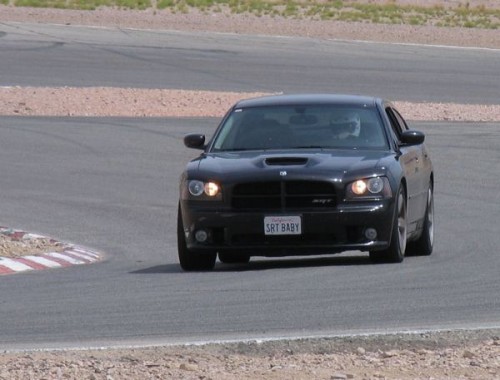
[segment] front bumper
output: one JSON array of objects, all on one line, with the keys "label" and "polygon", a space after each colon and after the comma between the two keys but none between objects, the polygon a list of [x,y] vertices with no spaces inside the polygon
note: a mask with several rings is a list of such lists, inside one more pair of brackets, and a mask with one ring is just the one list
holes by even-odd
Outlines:
[{"label": "front bumper", "polygon": [[[334,209],[326,211],[308,210],[295,210],[263,212],[235,212],[204,203],[185,200],[181,201],[181,208],[184,232],[188,249],[199,252],[231,251],[252,256],[275,256],[308,255],[335,253],[351,250],[370,251],[385,249],[389,246],[394,217],[394,203],[393,198],[370,202],[353,202],[339,205]],[[264,217],[269,216],[286,216],[301,216],[302,233],[298,235],[264,235]],[[195,240],[195,233],[201,229],[207,232],[208,238],[203,243]],[[370,240],[365,237],[366,228],[374,228],[377,232],[377,239]]]}]

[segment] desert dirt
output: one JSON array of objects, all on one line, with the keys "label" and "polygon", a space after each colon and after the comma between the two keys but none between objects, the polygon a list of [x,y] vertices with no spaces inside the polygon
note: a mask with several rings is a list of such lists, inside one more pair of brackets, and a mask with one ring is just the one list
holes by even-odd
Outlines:
[{"label": "desert dirt", "polygon": [[29,255],[35,255],[50,252],[62,252],[68,245],[47,237],[23,232],[4,227],[0,227],[0,258],[3,257],[14,258]]},{"label": "desert dirt", "polygon": [[209,344],[197,346],[169,346],[144,348],[92,349],[87,350],[8,353],[0,354],[0,380],[45,379],[133,380],[138,379],[184,379],[203,380],[264,379],[275,380],[288,379],[305,380],[316,379],[331,380],[354,379],[362,380],[403,379],[435,380],[439,379],[460,380],[500,379],[500,341],[495,331],[486,330],[477,332],[458,331],[454,332],[403,334],[341,338],[333,338],[216,344]]},{"label": "desert dirt", "polygon": [[[93,379],[97,380],[140,379],[354,379],[500,379],[500,330],[482,330],[470,332],[462,331],[301,340],[285,340],[273,342],[255,342],[190,346],[170,346],[104,349],[7,352],[0,354],[0,380],[33,379]],[[153,10],[133,11],[105,9],[89,12],[25,8],[0,6],[0,22],[45,22],[63,24],[94,25],[122,28],[150,28],[307,36],[321,38],[354,39],[378,41],[500,48],[499,31],[452,28],[397,26],[298,20],[240,15],[191,13],[179,14]],[[218,116],[236,100],[261,94],[188,91],[180,89],[75,88],[42,88],[0,87],[0,115],[42,116]],[[500,121],[500,105],[412,104],[394,99],[403,114],[412,120],[451,120]],[[0,234],[0,257],[27,254],[40,242],[17,240],[6,234]],[[399,0],[395,2],[409,4],[457,6],[462,3],[454,0]],[[499,2],[494,0],[468,0],[469,6],[499,7]],[[42,249],[53,249],[49,240],[43,243]]]}]

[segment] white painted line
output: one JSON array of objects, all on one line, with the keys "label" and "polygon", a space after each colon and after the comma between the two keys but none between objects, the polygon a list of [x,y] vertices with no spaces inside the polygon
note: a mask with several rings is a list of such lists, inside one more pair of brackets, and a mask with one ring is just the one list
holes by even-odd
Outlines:
[{"label": "white painted line", "polygon": [[55,252],[50,252],[45,254],[47,256],[53,257],[67,262],[75,265],[83,264],[86,262],[78,260],[63,254]]},{"label": "white painted line", "polygon": [[353,40],[345,39],[327,38],[326,40],[328,41],[344,43],[368,44],[373,45],[383,45],[406,46],[411,47],[434,48],[441,49],[464,50],[475,50],[495,52],[500,52],[499,48],[480,47],[470,46],[445,45],[437,44],[414,43],[410,42],[397,42],[375,41],[367,40],[351,39]]},{"label": "white painted line", "polygon": [[26,256],[25,258],[36,263],[43,265],[47,267],[54,268],[58,268],[62,266],[61,264],[55,261],[50,260],[44,257],[36,256]]},{"label": "white painted line", "polygon": [[73,255],[89,261],[97,261],[97,258],[93,255],[86,253],[79,252],[75,250],[66,250],[65,252],[69,253]]},{"label": "white painted line", "polygon": [[36,234],[30,233],[26,233],[23,237],[23,239],[49,239],[45,236],[44,236]]},{"label": "white painted line", "polygon": [[458,327],[420,329],[413,329],[407,330],[403,329],[377,330],[361,332],[332,333],[308,335],[300,335],[261,337],[236,338],[232,339],[209,339],[205,340],[175,339],[164,338],[154,339],[125,341],[105,344],[101,342],[90,342],[86,345],[56,343],[49,345],[36,345],[30,344],[29,348],[14,348],[3,350],[4,353],[12,353],[62,351],[69,352],[73,351],[94,350],[125,349],[138,349],[160,347],[169,347],[182,346],[186,347],[195,346],[202,346],[212,344],[222,345],[226,344],[243,343],[247,344],[252,343],[260,344],[270,342],[288,342],[309,340],[340,339],[350,339],[359,337],[368,339],[372,338],[376,339],[380,337],[394,335],[404,335],[412,339],[413,335],[420,341],[422,334],[434,333],[473,332],[484,330],[499,329],[499,323],[483,324]]},{"label": "white painted line", "polygon": [[0,265],[2,265],[12,270],[17,272],[24,271],[33,270],[33,268],[29,266],[19,262],[13,259],[7,258],[2,258],[0,261]]},{"label": "white painted line", "polygon": [[95,252],[81,247],[75,246],[73,246],[71,250],[77,252],[94,257],[97,259],[101,256],[99,254]]}]

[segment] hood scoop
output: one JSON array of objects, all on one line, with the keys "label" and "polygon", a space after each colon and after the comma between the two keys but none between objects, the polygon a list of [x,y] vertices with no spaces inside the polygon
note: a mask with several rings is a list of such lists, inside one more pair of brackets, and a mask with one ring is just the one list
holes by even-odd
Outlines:
[{"label": "hood scoop", "polygon": [[269,157],[271,158],[266,158],[265,161],[266,165],[273,166],[286,166],[299,165],[303,165],[307,164],[308,160],[308,158],[304,157]]}]

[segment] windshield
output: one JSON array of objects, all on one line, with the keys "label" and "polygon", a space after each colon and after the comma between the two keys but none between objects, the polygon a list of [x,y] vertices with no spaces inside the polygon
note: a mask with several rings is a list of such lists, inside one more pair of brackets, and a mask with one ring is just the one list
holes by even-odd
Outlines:
[{"label": "windshield", "polygon": [[387,140],[376,108],[331,105],[306,106],[273,106],[246,108],[236,108],[227,118],[217,133],[211,151],[228,151],[282,149],[333,149],[337,148],[350,149],[387,149]]}]

